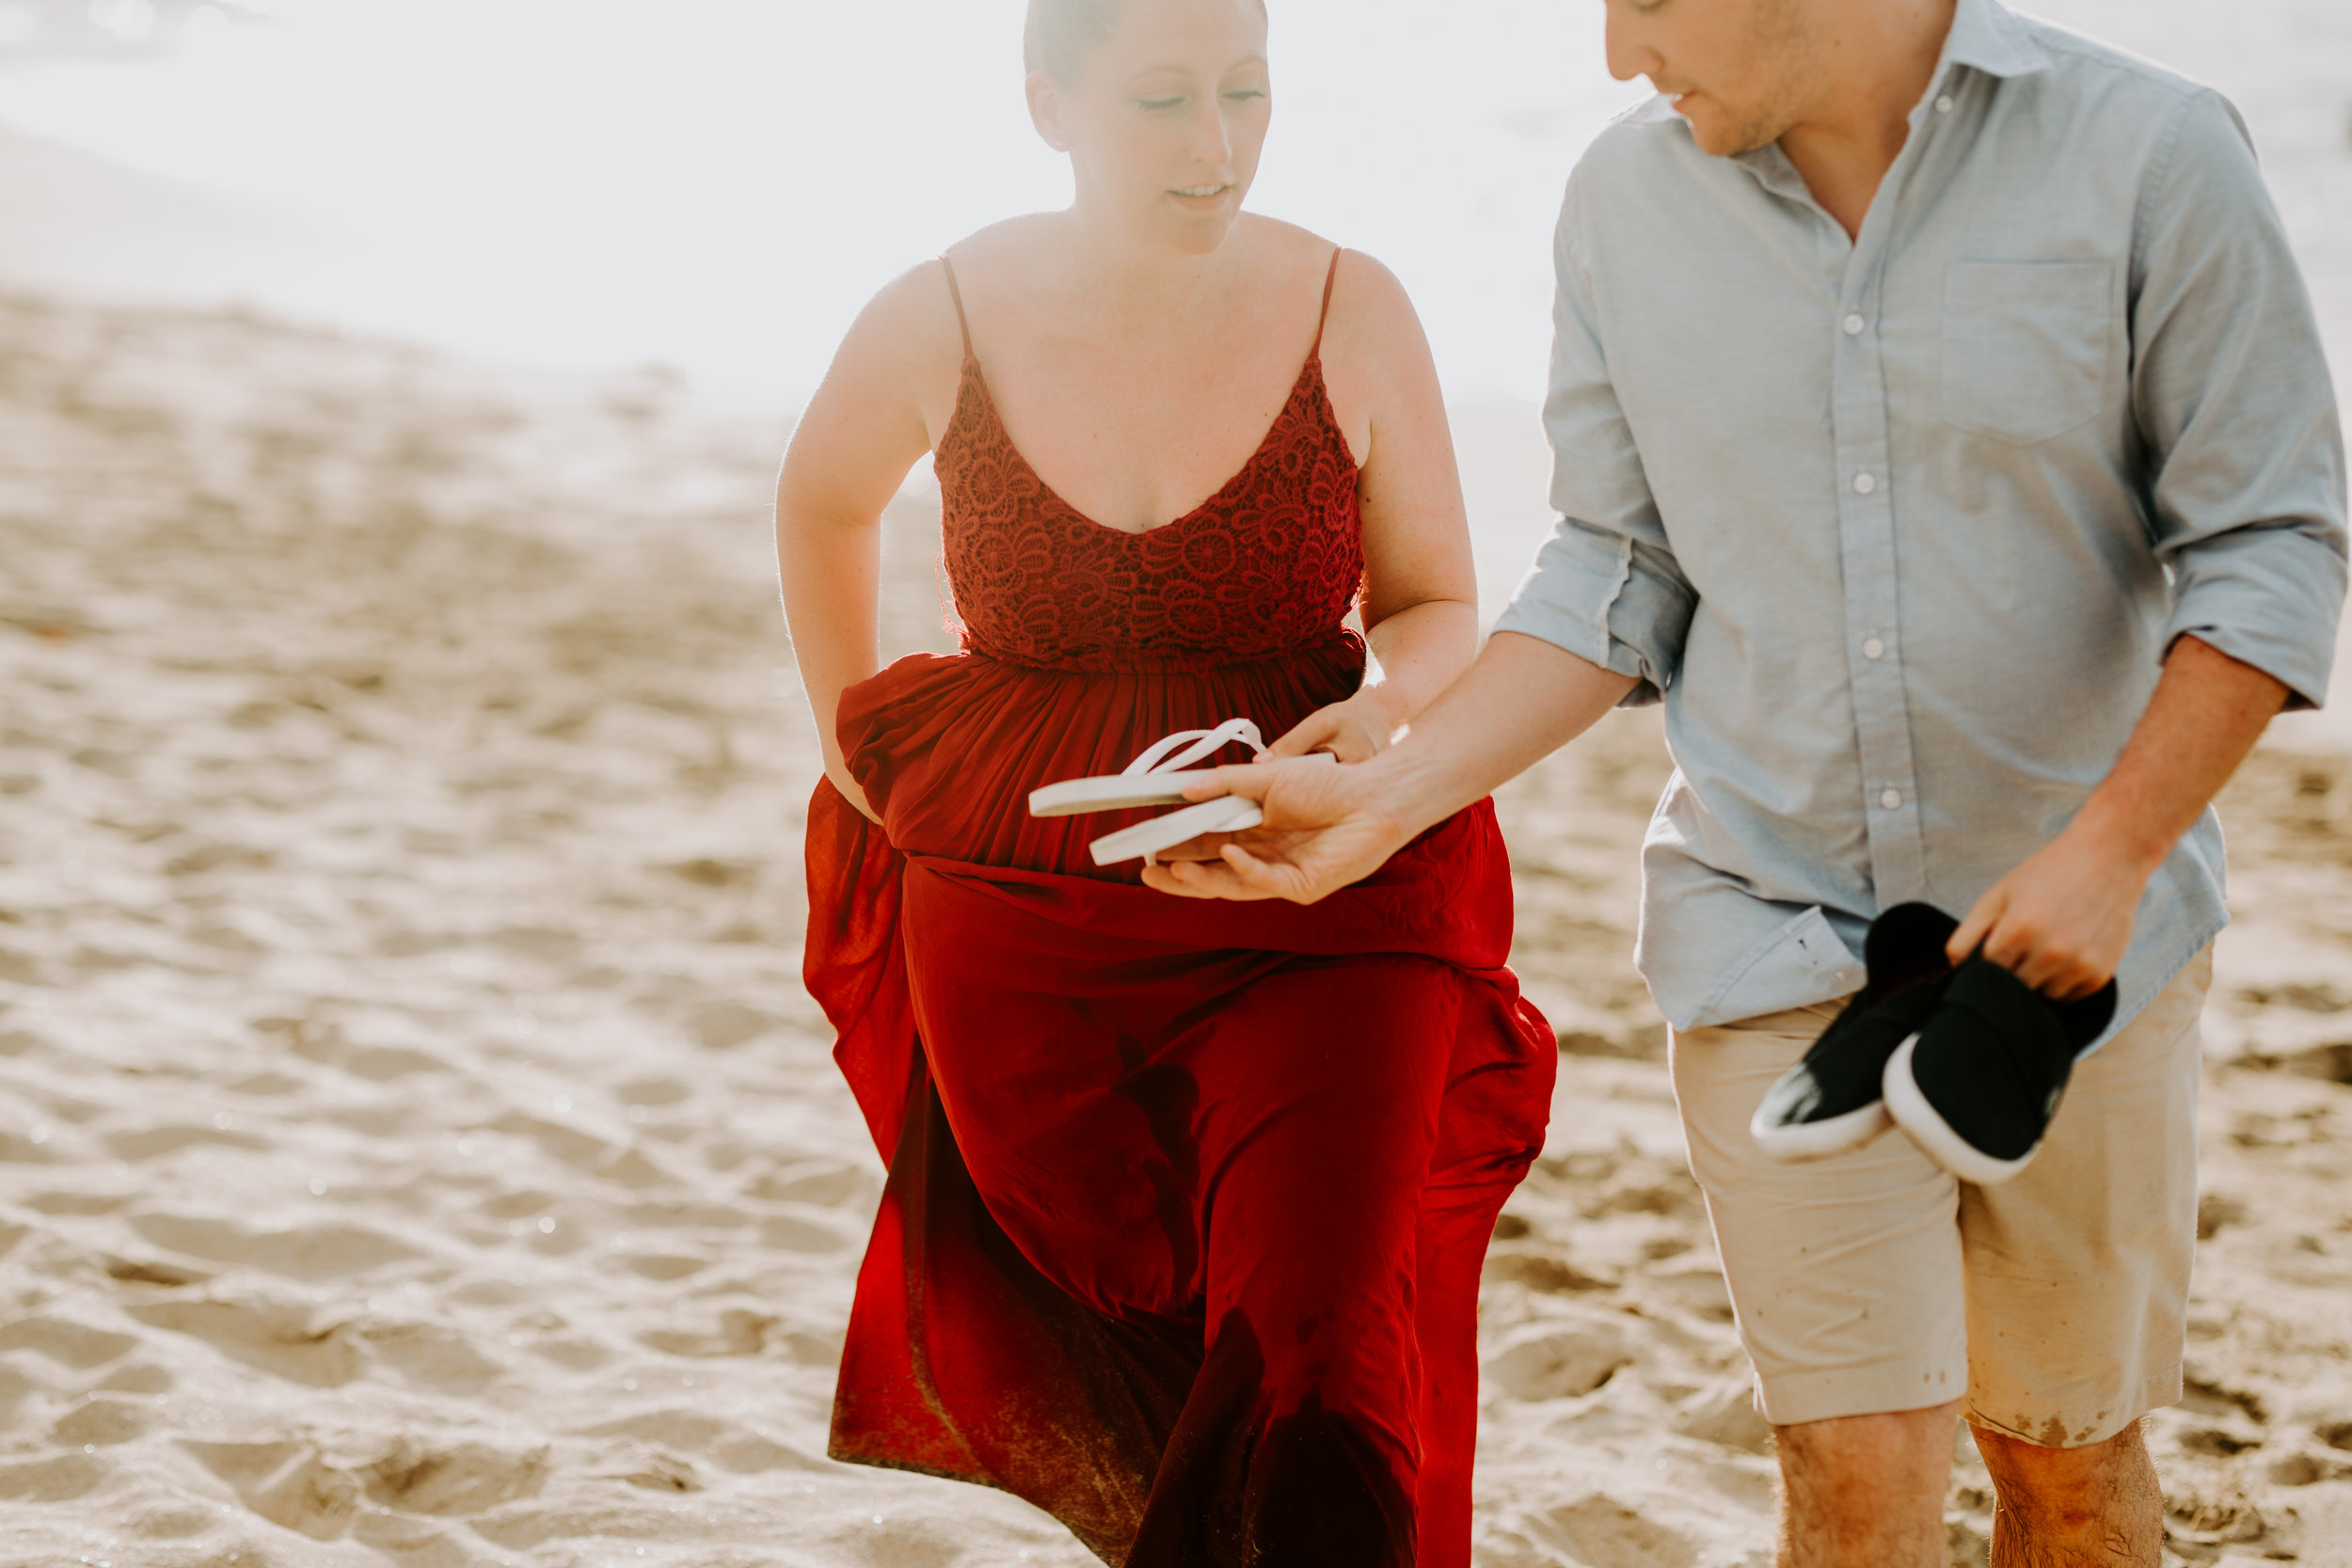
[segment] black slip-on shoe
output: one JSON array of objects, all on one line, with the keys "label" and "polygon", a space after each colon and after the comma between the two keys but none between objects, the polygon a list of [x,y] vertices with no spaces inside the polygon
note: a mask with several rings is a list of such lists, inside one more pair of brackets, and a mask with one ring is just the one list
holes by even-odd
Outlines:
[{"label": "black slip-on shoe", "polygon": [[1939,1007],[1915,1038],[1905,1041],[1884,1065],[1883,1092],[1889,1114],[1924,1153],[1962,1180],[1991,1186],[2013,1179],[2032,1161],[2062,1100],[2076,1055],[2113,1022],[2118,997],[2113,981],[2092,995],[2072,1003],[2054,1002],[1987,958],[1974,958],[1955,971]]},{"label": "black slip-on shoe", "polygon": [[1865,960],[1868,980],[1799,1062],[1773,1084],[1751,1119],[1751,1132],[1763,1153],[1779,1161],[1824,1159],[1861,1146],[1892,1125],[1883,1096],[1884,1068],[1899,1045],[1921,1028],[1935,1008],[1952,971],[1944,950],[1959,924],[1941,911],[1921,902],[1891,908],[1874,922],[1866,939]]}]

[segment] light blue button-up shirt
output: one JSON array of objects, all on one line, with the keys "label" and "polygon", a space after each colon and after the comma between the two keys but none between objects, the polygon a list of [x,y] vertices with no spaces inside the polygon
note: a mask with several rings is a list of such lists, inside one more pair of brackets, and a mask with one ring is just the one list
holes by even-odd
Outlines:
[{"label": "light blue button-up shirt", "polygon": [[[1609,128],[1574,171],[1557,236],[1556,341],[1547,411],[1561,521],[1497,628],[1537,637],[1643,682],[1629,702],[1662,701],[1676,770],[1646,835],[1640,964],[1667,1019],[1684,1029],[1835,998],[1862,985],[1861,939],[1878,910],[1924,898],[1957,915],[2064,827],[2113,766],[2183,633],[2279,677],[2304,706],[2323,699],[2345,580],[2344,436],[2307,296],[2235,112],[2213,91],[1985,0],[1961,0],[1940,65],[1857,238],[1850,241],[1777,146],[1728,159],[1707,156],[1661,99]],[[2125,1022],[2225,925],[2221,832],[2209,812],[2152,879],[2119,979]]]}]

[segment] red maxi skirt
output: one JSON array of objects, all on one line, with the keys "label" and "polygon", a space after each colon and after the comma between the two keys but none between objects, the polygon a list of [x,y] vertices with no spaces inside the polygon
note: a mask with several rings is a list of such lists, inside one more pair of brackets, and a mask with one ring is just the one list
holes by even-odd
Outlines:
[{"label": "red maxi skirt", "polygon": [[836,1055],[889,1169],[847,1338],[831,1437],[834,1457],[999,1486],[1053,1513],[1105,1561],[1138,1567],[1462,1568],[1469,1562],[1479,1271],[1497,1212],[1541,1148],[1556,1061],[1554,1038],[1505,967],[1512,911],[1508,866],[1489,802],[1428,832],[1372,878],[1313,906],[1186,901],[1142,888],[1134,867],[1092,867],[1086,841],[1146,815],[1028,818],[1025,793],[1046,781],[1115,771],[1161,735],[1250,716],[1271,736],[1357,687],[1361,645],[1345,636],[1299,654],[1216,669],[1130,673],[1041,670],[972,654],[906,658],[844,696],[838,725],[847,758],[885,829],[820,783],[809,816],[807,983],[840,1034]]}]

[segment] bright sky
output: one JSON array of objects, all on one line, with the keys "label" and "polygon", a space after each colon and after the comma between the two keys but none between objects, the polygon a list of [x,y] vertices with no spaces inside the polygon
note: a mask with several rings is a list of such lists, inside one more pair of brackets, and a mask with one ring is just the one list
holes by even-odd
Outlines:
[{"label": "bright sky", "polygon": [[[1067,166],[1034,138],[1023,104],[1018,44],[1023,0],[246,0],[281,19],[274,26],[209,28],[182,58],[150,66],[57,62],[0,67],[0,120],[299,215],[338,238],[299,275],[271,278],[262,304],[437,339],[474,352],[548,364],[671,363],[772,407],[812,388],[854,310],[887,278],[992,219],[1067,200]],[[1278,118],[1254,205],[1379,257],[1400,273],[1422,311],[1456,412],[1500,394],[1518,408],[1457,420],[1486,591],[1507,590],[1543,528],[1547,452],[1524,404],[1540,398],[1549,328],[1549,231],[1565,172],[1607,119],[1648,89],[1610,81],[1601,63],[1601,0],[1271,0]],[[2034,10],[2212,81],[2245,110],[2313,288],[2341,381],[2352,379],[2352,7],[2341,0],[2025,0]]]},{"label": "bright sky", "polygon": [[[301,309],[406,328],[501,355],[557,364],[663,358],[749,391],[790,397],[812,387],[851,313],[886,278],[993,218],[1066,201],[1067,171],[1027,126],[1018,55],[1023,0],[667,0],[658,5],[603,0],[275,0],[276,26],[206,29],[182,59],[151,66],[52,63],[0,71],[0,119],[132,163],[307,215],[339,237],[340,248],[270,293]],[[1275,0],[1276,128],[1254,205],[1381,257],[1414,289],[1453,392],[1538,396],[1547,344],[1549,227],[1565,172],[1589,136],[1642,89],[1610,82],[1599,62],[1600,5],[1580,0]]]}]

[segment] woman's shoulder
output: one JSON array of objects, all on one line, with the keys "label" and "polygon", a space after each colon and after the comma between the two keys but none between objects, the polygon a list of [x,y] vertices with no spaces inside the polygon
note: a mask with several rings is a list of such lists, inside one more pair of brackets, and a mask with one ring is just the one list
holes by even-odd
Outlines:
[{"label": "woman's shoulder", "polygon": [[1392,323],[1412,313],[1402,281],[1383,262],[1366,252],[1345,246],[1301,226],[1259,214],[1246,214],[1244,221],[1251,225],[1252,246],[1263,258],[1271,280],[1294,284],[1309,277],[1318,288],[1327,274],[1331,283],[1330,311],[1327,323],[1327,338],[1333,328],[1346,333],[1363,325]]},{"label": "woman's shoulder", "polygon": [[921,385],[957,377],[963,359],[965,330],[960,293],[969,294],[976,277],[982,291],[988,291],[998,277],[1022,276],[1021,258],[1040,245],[1050,214],[997,222],[950,245],[938,256],[916,261],[887,282],[867,301],[844,345],[867,362],[887,365]]},{"label": "woman's shoulder", "polygon": [[1322,355],[1327,370],[1359,357],[1370,362],[1366,369],[1374,371],[1399,349],[1417,349],[1423,341],[1420,321],[1401,279],[1378,259],[1363,251],[1343,246],[1311,230],[1276,219],[1260,217],[1257,245],[1288,289],[1321,288],[1327,275],[1330,284],[1329,305],[1322,325]]}]

